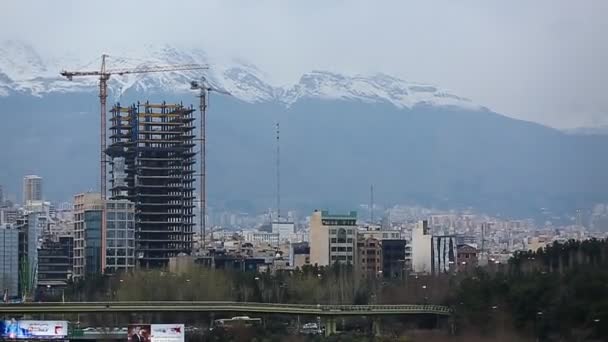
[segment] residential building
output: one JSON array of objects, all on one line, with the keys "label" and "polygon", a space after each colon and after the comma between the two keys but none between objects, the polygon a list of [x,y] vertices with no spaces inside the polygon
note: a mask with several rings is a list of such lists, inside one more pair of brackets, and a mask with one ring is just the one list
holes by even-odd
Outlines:
[{"label": "residential building", "polygon": [[0,289],[2,292],[7,291],[7,295],[11,297],[20,295],[19,294],[19,230],[8,225],[0,225]]},{"label": "residential building", "polygon": [[310,265],[310,248],[308,242],[301,242],[299,243],[291,243],[289,252],[290,260],[289,264],[293,267],[296,268],[296,267],[301,268],[306,265]]},{"label": "residential building", "polygon": [[359,231],[359,234],[362,234],[364,238],[372,238],[380,240],[391,239],[401,239],[401,232],[398,230],[383,230],[377,229],[379,230],[371,230]]},{"label": "residential building", "polygon": [[19,218],[19,211],[16,209],[5,207],[4,208],[0,208],[0,225],[3,224],[15,224],[17,221],[18,216]]},{"label": "residential building", "polygon": [[403,239],[387,239],[382,241],[382,251],[383,263],[382,268],[384,277],[389,278],[402,278],[405,270],[408,266],[411,260],[411,250],[406,249],[407,241]]},{"label": "residential building", "polygon": [[73,268],[73,236],[60,236],[56,241],[50,240],[46,240],[38,251],[38,287],[66,287],[71,280]]},{"label": "residential building", "polygon": [[23,204],[27,205],[32,202],[37,201],[39,202],[43,200],[42,187],[42,178],[38,176],[34,175],[26,175],[23,180]]},{"label": "residential building", "polygon": [[247,241],[257,245],[263,243],[267,244],[276,248],[279,244],[279,233],[268,232],[256,231],[248,231],[243,233],[245,241]]},{"label": "residential building", "polygon": [[273,233],[277,233],[279,236],[279,240],[280,242],[289,241],[292,236],[295,232],[295,226],[294,222],[272,222],[272,231]]},{"label": "residential building", "polygon": [[358,262],[356,267],[358,268],[364,278],[375,277],[381,276],[383,272],[383,267],[382,248],[380,240],[372,237],[359,237],[357,244],[357,248]]},{"label": "residential building", "polygon": [[331,214],[327,211],[321,211],[315,210],[312,215],[310,221],[310,261],[312,265],[326,266],[337,262],[342,263],[355,263],[357,240],[357,226],[356,228],[357,215],[356,211],[352,211],[348,214]]},{"label": "residential building", "polygon": [[436,274],[447,273],[456,271],[457,251],[456,237],[453,235],[446,235],[442,236],[432,236],[432,265],[433,273]]},{"label": "residential building", "polygon": [[417,222],[416,226],[412,231],[412,271],[415,273],[423,273],[430,274],[432,271],[432,251],[431,247],[432,243],[432,236],[428,225],[428,221],[424,220]]},{"label": "residential building", "polygon": [[473,245],[467,244],[462,244],[457,246],[457,257],[458,271],[464,271],[471,270],[476,268],[478,264],[478,256],[479,252],[477,248]]}]

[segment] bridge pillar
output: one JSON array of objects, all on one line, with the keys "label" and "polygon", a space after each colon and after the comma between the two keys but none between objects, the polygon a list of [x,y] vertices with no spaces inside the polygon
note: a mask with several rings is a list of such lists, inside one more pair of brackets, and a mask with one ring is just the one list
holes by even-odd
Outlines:
[{"label": "bridge pillar", "polygon": [[325,336],[328,337],[334,334],[336,334],[336,321],[334,317],[326,317],[325,319],[324,317],[325,332]]},{"label": "bridge pillar", "polygon": [[382,335],[381,330],[381,321],[379,317],[374,317],[372,320],[372,327],[373,335],[377,337]]}]

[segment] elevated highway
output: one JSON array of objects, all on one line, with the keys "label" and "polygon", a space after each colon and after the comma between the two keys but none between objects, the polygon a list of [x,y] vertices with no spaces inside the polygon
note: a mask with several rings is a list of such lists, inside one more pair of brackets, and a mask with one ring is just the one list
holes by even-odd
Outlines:
[{"label": "elevated highway", "polygon": [[449,307],[437,305],[411,305],[407,304],[393,305],[319,305],[286,304],[264,303],[235,302],[201,301],[138,301],[126,302],[58,302],[36,303],[0,304],[0,314],[25,314],[48,313],[84,313],[157,312],[220,312],[266,314],[305,315],[326,316],[351,316],[406,315],[419,314],[448,316],[452,313]]}]

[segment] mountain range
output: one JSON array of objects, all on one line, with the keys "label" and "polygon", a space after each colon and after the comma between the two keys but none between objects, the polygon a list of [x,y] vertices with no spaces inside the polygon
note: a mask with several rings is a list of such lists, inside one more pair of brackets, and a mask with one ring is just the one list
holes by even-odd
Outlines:
[{"label": "mountain range", "polygon": [[[282,198],[285,206],[307,210],[314,208],[349,209],[368,201],[369,184],[374,184],[378,204],[414,203],[443,208],[472,208],[494,214],[528,216],[540,212],[569,212],[607,200],[608,182],[604,176],[608,170],[608,160],[604,152],[608,146],[608,136],[563,132],[538,124],[509,118],[437,86],[407,81],[385,74],[351,75],[315,70],[305,74],[293,85],[277,85],[252,64],[240,61],[218,62],[199,49],[180,49],[166,45],[146,48],[125,57],[109,57],[109,68],[192,63],[209,64],[210,70],[125,75],[111,78],[109,102],[172,101],[196,104],[196,94],[189,90],[189,82],[204,77],[215,87],[229,92],[231,96],[212,93],[208,117],[209,206],[258,211],[273,206],[275,193],[275,122],[281,124],[281,168]],[[72,194],[97,188],[98,152],[98,116],[97,79],[84,77],[68,81],[58,76],[61,69],[98,70],[99,59],[87,64],[73,57],[52,58],[40,55],[35,48],[21,42],[0,43],[0,161],[0,184],[17,194],[22,175],[32,173],[45,177],[45,195],[52,200],[69,200]]]}]

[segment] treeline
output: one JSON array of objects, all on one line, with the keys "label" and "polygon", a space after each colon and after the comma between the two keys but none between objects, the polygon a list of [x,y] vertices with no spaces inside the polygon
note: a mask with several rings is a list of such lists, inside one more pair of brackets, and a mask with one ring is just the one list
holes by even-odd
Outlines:
[{"label": "treeline", "polygon": [[590,240],[586,241],[569,241],[565,243],[556,243],[535,252],[521,252],[514,255],[505,272],[489,272],[479,268],[476,273],[461,280],[455,292],[449,302],[455,309],[457,325],[461,330],[476,329],[485,334],[495,334],[507,331],[515,331],[525,336],[533,336],[542,340],[575,340],[579,341],[596,340],[608,341],[608,242],[604,240]]},{"label": "treeline", "polygon": [[458,334],[476,333],[498,339],[500,335],[506,340],[523,340],[537,337],[542,340],[608,340],[608,242],[604,240],[589,240],[553,244],[538,251],[516,253],[507,265],[496,266],[492,264],[487,268],[478,268],[473,273],[438,276],[422,276],[404,275],[402,279],[362,278],[349,266],[316,267],[309,266],[291,272],[259,273],[205,269],[196,267],[179,274],[172,274],[161,270],[143,271],[93,279],[76,284],[66,292],[66,300],[115,301],[230,301],[320,304],[407,304],[426,303],[450,305],[454,310],[454,327]]}]

